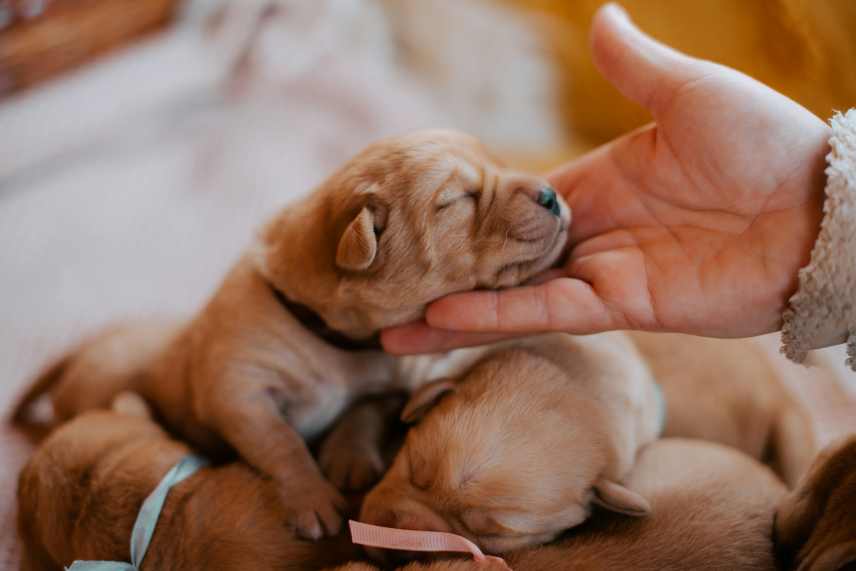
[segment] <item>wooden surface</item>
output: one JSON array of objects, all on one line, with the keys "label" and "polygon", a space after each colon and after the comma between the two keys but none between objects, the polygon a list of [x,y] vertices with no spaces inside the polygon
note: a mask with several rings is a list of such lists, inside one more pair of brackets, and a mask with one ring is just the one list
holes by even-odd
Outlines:
[{"label": "wooden surface", "polygon": [[65,71],[79,66],[106,52],[164,25],[171,19],[177,5],[177,0],[14,0],[0,1],[0,94],[0,98],[51,78]]}]

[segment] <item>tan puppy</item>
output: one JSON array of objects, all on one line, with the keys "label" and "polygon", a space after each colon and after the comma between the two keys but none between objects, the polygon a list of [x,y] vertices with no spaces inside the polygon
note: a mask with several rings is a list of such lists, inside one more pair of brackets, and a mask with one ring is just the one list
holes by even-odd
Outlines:
[{"label": "tan puppy", "polygon": [[455,532],[469,538],[491,553],[499,553],[552,540],[563,530],[581,523],[589,514],[591,502],[628,515],[646,515],[650,509],[645,498],[620,484],[632,466],[638,449],[656,438],[660,429],[660,400],[656,388],[632,343],[620,332],[582,337],[550,334],[498,346],[459,379],[440,380],[419,389],[404,409],[403,419],[414,420],[436,401],[446,395],[408,434],[404,446],[380,483],[366,498],[361,513],[361,521],[391,527]]},{"label": "tan puppy", "polygon": [[813,423],[807,410],[789,392],[777,375],[760,347],[751,340],[710,339],[678,334],[658,334],[634,332],[630,334],[664,392],[668,410],[664,436],[696,438],[722,443],[739,449],[756,459],[768,462],[789,487],[793,487],[811,463],[816,451]]},{"label": "tan puppy", "polygon": [[[145,415],[145,406],[139,398],[133,414],[108,411],[91,411],[60,427],[41,445],[21,473],[18,490],[19,529],[24,545],[24,571],[59,571],[76,559],[128,561],[131,531],[143,500],[151,493],[168,470],[190,451],[187,446],[174,440]],[[203,468],[170,490],[143,563],[143,570],[176,569],[234,570],[255,569],[317,569],[352,559],[357,553],[344,537],[319,543],[301,541],[282,528],[285,511],[278,500],[277,482],[264,478],[241,462],[214,468]]]},{"label": "tan puppy", "polygon": [[92,394],[85,402],[107,402],[120,390],[129,388],[143,394],[169,428],[209,454],[231,448],[276,482],[291,525],[310,538],[339,530],[341,496],[321,475],[304,442],[320,434],[349,402],[360,395],[410,382],[397,375],[397,360],[378,351],[355,351],[379,346],[370,342],[381,328],[419,318],[428,302],[454,291],[515,285],[552,265],[563,251],[570,217],[567,207],[541,178],[514,173],[499,166],[474,138],[454,132],[428,131],[380,141],[366,149],[305,198],[284,209],[262,232],[260,239],[236,265],[207,306],[149,363],[142,366],[129,385],[127,375],[106,381],[72,374],[87,352],[102,353],[103,347],[97,344],[68,359],[25,397],[19,412],[52,382],[58,382],[56,408],[67,415],[80,412],[60,398],[63,394]]},{"label": "tan puppy", "polygon": [[736,450],[711,443],[679,439],[662,439],[642,450],[626,484],[645,496],[651,503],[652,515],[647,518],[630,520],[607,514],[598,514],[567,538],[553,545],[510,555],[507,559],[512,568],[528,571],[554,571],[560,569],[629,569],[647,571],[671,569],[775,570],[771,537],[773,511],[786,489],[767,468]]},{"label": "tan puppy", "polygon": [[[772,571],[776,570],[771,537],[774,510],[785,493],[784,486],[766,467],[733,448],[695,440],[662,439],[644,447],[625,482],[649,500],[652,514],[645,518],[628,518],[606,512],[595,513],[589,521],[573,530],[565,537],[549,545],[518,550],[503,555],[510,567],[518,571],[633,570],[646,571],[715,569]],[[401,571],[494,571],[490,565],[478,565],[466,559],[429,563],[410,563]],[[366,564],[354,564],[341,571],[370,571]]]},{"label": "tan puppy", "polygon": [[785,569],[797,569],[801,571],[832,571],[856,568],[856,435],[851,435],[827,447],[821,452],[796,490],[789,493],[778,508],[775,526],[775,541],[780,561]]}]

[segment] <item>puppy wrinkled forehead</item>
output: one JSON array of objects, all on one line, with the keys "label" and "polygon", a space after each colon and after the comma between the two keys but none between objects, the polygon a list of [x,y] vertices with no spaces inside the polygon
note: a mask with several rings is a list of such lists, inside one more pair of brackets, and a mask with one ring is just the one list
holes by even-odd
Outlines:
[{"label": "puppy wrinkled forehead", "polygon": [[478,185],[482,180],[484,168],[481,164],[459,154],[447,152],[427,155],[422,149],[411,153],[399,155],[397,160],[388,163],[385,171],[376,173],[375,188],[389,199],[403,198],[409,201],[419,198],[431,199],[438,190],[448,185]]}]

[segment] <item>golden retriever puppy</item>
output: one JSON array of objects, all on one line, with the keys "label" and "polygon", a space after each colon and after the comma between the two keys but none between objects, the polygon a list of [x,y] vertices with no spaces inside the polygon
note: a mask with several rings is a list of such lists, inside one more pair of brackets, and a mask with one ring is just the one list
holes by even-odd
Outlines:
[{"label": "golden retriever puppy", "polygon": [[632,516],[647,515],[650,506],[643,495],[621,484],[633,465],[638,449],[657,438],[661,427],[661,398],[644,364],[631,342],[620,332],[581,337],[555,333],[498,345],[459,379],[441,379],[418,389],[405,407],[402,418],[412,421],[424,416],[411,430],[388,472],[367,497],[361,511],[362,522],[398,528],[452,532],[469,538],[489,553],[499,553],[552,540],[565,529],[576,526],[588,517],[591,503]]},{"label": "golden retriever puppy", "polygon": [[108,402],[118,391],[131,389],[143,395],[170,429],[210,455],[231,449],[275,482],[290,524],[304,536],[314,538],[339,531],[342,497],[322,476],[304,441],[317,437],[354,398],[412,382],[399,377],[397,359],[380,352],[376,336],[381,328],[420,318],[427,303],[449,293],[476,288],[495,288],[515,285],[551,266],[563,252],[570,220],[569,209],[543,179],[514,172],[500,166],[474,138],[451,131],[423,131],[371,144],[309,195],[285,208],[264,228],[258,240],[229,273],[206,307],[134,374],[106,380],[74,375],[75,366],[89,352],[100,353],[102,346],[87,345],[24,397],[19,412],[52,384],[56,384],[54,405],[67,415],[81,412],[59,398],[64,394],[100,393],[84,402]]},{"label": "golden retriever puppy", "polygon": [[771,534],[774,509],[785,492],[784,486],[767,468],[733,448],[700,441],[677,439],[662,439],[643,449],[626,483],[649,500],[652,514],[646,518],[632,519],[617,517],[608,513],[597,514],[586,524],[555,544],[508,555],[507,560],[512,568],[530,571],[632,569],[641,571],[671,569],[775,570]]},{"label": "golden retriever puppy", "polygon": [[[122,411],[90,411],[56,429],[39,447],[21,473],[18,486],[19,532],[24,544],[24,571],[60,571],[74,560],[100,560],[129,561],[132,528],[143,501],[153,491],[168,470],[190,452],[186,445],[170,438],[161,427],[145,416],[146,406],[138,398],[139,406]],[[287,512],[279,500],[278,484],[240,462],[216,467],[202,468],[170,490],[144,559],[143,569],[198,569],[215,570],[282,569],[303,570],[335,565],[355,557],[355,550],[344,537],[316,543],[299,540],[282,527]]]},{"label": "golden retriever puppy", "polygon": [[780,504],[777,512],[774,537],[777,551],[783,568],[804,571],[834,571],[846,569],[856,569],[856,435],[850,435],[830,445],[821,452],[797,488],[788,494]]},{"label": "golden retriever puppy", "polygon": [[664,436],[696,438],[713,441],[735,447],[756,459],[768,462],[789,487],[794,487],[814,457],[816,448],[813,424],[808,410],[794,398],[778,376],[760,347],[751,340],[708,339],[689,335],[635,332],[630,334],[664,392],[667,408]]},{"label": "golden retriever puppy", "polygon": [[[771,536],[775,508],[787,490],[768,468],[733,448],[697,440],[667,438],[656,441],[642,449],[633,468],[626,479],[626,485],[650,501],[651,514],[644,518],[628,518],[606,511],[596,511],[589,520],[551,544],[520,549],[502,555],[512,569],[524,571],[560,571],[633,570],[646,571],[706,569],[776,571]],[[499,571],[502,566],[491,562],[478,564],[466,558],[452,560],[412,563],[399,569],[405,571]],[[361,562],[341,571],[369,571],[374,569]]]}]

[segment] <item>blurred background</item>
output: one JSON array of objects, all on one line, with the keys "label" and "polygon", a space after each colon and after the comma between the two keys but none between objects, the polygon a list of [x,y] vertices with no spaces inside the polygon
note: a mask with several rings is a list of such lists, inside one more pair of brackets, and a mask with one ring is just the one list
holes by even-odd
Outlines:
[{"label": "blurred background", "polygon": [[[598,0],[0,0],[0,410],[5,415],[14,397],[45,362],[109,321],[146,314],[187,314],[198,308],[268,214],[311,188],[373,138],[423,127],[456,127],[479,136],[510,163],[536,171],[545,170],[650,120],[640,108],[622,99],[597,73],[589,58],[588,28]],[[847,0],[627,0],[622,3],[645,31],[683,51],[735,67],[794,98],[822,118],[856,105],[856,2]],[[817,352],[811,369],[791,365],[778,355],[776,335],[760,339],[793,388],[814,408],[822,440],[856,427],[856,379],[844,370],[842,350]],[[5,425],[0,432],[0,569],[16,567],[13,489],[28,444]]]}]

